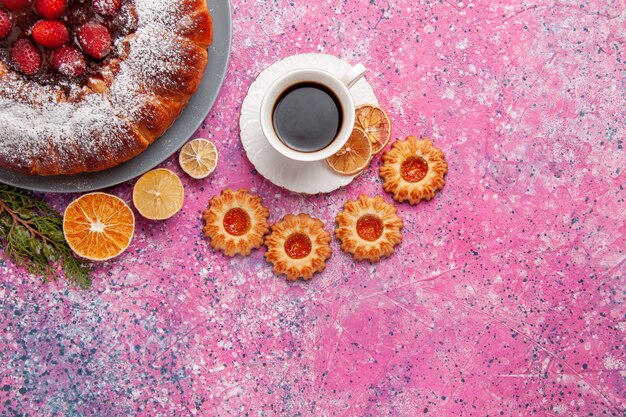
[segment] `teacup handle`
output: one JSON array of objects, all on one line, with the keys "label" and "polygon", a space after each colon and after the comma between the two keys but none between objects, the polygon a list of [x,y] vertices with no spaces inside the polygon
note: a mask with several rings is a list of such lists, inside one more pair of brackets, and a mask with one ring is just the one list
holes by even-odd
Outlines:
[{"label": "teacup handle", "polygon": [[345,73],[341,80],[348,88],[350,88],[365,75],[366,69],[363,65],[359,63],[354,66],[349,70]]}]

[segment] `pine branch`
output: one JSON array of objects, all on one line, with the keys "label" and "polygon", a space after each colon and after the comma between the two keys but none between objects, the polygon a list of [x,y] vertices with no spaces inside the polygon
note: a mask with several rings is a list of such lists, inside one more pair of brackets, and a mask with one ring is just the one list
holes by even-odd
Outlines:
[{"label": "pine branch", "polygon": [[59,263],[67,280],[83,288],[88,288],[91,284],[91,267],[87,262],[76,257],[68,246],[63,233],[61,217],[45,202],[10,186],[0,184],[0,242],[4,250],[4,255],[17,265],[22,266],[31,273],[41,276],[45,282],[60,278],[57,267]]}]

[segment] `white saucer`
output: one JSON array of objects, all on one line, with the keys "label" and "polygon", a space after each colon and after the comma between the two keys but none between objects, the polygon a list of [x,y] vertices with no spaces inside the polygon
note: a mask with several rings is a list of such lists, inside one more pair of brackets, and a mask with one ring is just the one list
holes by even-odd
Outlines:
[{"label": "white saucer", "polygon": [[[279,77],[291,70],[302,68],[318,68],[334,74],[340,77],[353,66],[347,62],[331,55],[310,53],[290,56],[271,65],[262,72],[250,87],[242,105],[240,120],[240,137],[248,158],[259,173],[276,185],[298,193],[314,194],[330,192],[348,184],[353,180],[354,176],[345,176],[334,173],[328,166],[325,161],[305,162],[294,161],[285,157],[270,146],[262,131],[259,117],[262,99],[269,86]],[[356,105],[369,103],[378,105],[378,101],[372,88],[363,77],[351,89]]]}]

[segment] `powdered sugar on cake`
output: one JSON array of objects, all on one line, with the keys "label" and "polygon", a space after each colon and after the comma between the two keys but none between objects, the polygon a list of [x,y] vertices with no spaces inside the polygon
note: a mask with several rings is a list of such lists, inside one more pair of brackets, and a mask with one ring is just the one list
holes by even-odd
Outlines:
[{"label": "powdered sugar on cake", "polygon": [[[150,130],[150,114],[145,114],[156,104],[167,109],[168,103],[177,103],[172,111],[180,111],[193,92],[183,83],[198,79],[197,73],[206,65],[206,52],[201,69],[198,50],[205,51],[180,34],[193,27],[189,9],[198,3],[194,1],[166,0],[136,0],[126,2],[116,20],[122,25],[135,26],[137,31],[115,41],[114,48],[116,56],[106,61],[99,72],[84,86],[75,85],[65,86],[41,85],[9,70],[5,63],[0,63],[0,166],[22,171],[41,171],[47,174],[57,174],[53,169],[46,169],[46,164],[58,165],[63,174],[66,166],[76,172],[98,169],[98,158],[114,160],[116,164],[141,152],[154,138],[145,138],[138,132]],[[75,158],[85,158],[85,164],[76,166]]]}]

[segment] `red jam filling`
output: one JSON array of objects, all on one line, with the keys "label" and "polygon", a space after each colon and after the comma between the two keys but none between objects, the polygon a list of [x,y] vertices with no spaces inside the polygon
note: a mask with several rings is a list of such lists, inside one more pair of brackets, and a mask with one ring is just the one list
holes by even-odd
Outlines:
[{"label": "red jam filling", "polygon": [[359,236],[364,240],[372,242],[378,240],[382,236],[384,227],[381,219],[374,215],[368,214],[359,218],[356,225],[356,229]]},{"label": "red jam filling", "polygon": [[225,231],[231,235],[236,236],[241,236],[250,230],[251,224],[250,217],[246,211],[240,208],[233,208],[226,213],[224,217],[223,224]]},{"label": "red jam filling", "polygon": [[428,172],[428,165],[427,161],[423,158],[419,156],[411,156],[402,163],[400,172],[403,179],[408,182],[415,183],[420,181],[425,178]]},{"label": "red jam filling", "polygon": [[285,241],[284,248],[286,253],[290,258],[295,259],[301,259],[307,256],[311,253],[312,249],[312,244],[310,238],[306,234],[302,233],[294,233]]}]

